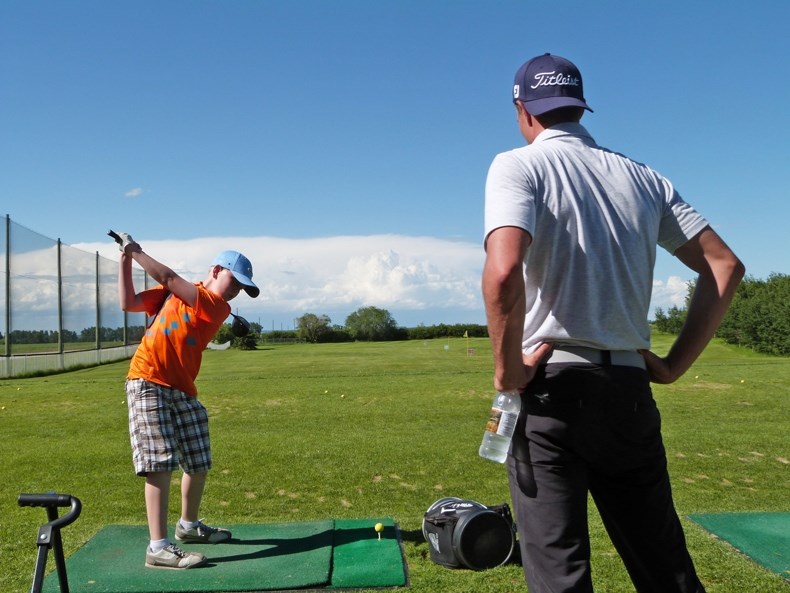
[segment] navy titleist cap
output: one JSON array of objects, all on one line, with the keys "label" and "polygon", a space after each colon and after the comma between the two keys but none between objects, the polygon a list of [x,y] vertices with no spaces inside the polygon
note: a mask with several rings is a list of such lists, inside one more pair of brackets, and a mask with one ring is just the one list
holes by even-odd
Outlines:
[{"label": "navy titleist cap", "polygon": [[557,108],[570,106],[581,107],[593,112],[584,100],[582,78],[578,68],[572,63],[564,58],[547,53],[531,59],[522,65],[516,73],[513,90],[513,102],[517,100],[523,102],[529,114],[538,116]]}]

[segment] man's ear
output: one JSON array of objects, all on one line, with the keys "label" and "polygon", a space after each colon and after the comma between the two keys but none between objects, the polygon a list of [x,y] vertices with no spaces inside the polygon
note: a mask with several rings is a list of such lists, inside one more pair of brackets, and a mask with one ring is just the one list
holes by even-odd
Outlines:
[{"label": "man's ear", "polygon": [[527,122],[530,127],[534,126],[533,116],[525,109],[524,112],[527,119]]},{"label": "man's ear", "polygon": [[521,107],[523,114],[527,121],[528,126],[532,127],[534,125],[533,118],[533,117],[522,103]]},{"label": "man's ear", "polygon": [[220,265],[216,264],[211,267],[209,272],[210,272],[211,277],[216,279],[223,268]]},{"label": "man's ear", "polygon": [[533,117],[527,110],[523,103],[517,100],[516,103],[517,117],[526,117],[527,123],[531,128],[533,125]]}]

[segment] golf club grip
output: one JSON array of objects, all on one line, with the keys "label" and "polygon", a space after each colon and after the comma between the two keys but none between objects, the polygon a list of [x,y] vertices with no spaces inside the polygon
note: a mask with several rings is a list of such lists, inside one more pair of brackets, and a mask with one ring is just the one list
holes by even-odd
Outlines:
[{"label": "golf club grip", "polygon": [[68,494],[44,493],[46,494],[20,494],[18,498],[18,504],[22,507],[45,507],[49,506],[66,507],[71,506],[71,502],[72,496]]},{"label": "golf club grip", "polygon": [[113,230],[109,230],[107,234],[109,236],[115,240],[118,244],[122,244],[122,240],[120,236],[115,232]]}]

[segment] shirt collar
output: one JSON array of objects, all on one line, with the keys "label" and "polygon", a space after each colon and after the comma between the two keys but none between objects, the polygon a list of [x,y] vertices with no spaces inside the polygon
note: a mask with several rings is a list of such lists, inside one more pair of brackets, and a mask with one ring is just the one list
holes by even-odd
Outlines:
[{"label": "shirt collar", "polygon": [[580,123],[570,122],[566,122],[557,124],[541,132],[535,139],[532,144],[563,136],[577,136],[584,139],[594,144],[594,139],[586,129]]}]

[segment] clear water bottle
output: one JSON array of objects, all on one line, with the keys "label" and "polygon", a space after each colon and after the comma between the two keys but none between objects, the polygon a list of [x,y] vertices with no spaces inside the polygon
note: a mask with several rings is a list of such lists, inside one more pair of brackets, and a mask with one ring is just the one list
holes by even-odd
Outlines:
[{"label": "clear water bottle", "polygon": [[510,391],[508,392],[498,392],[493,401],[489,419],[486,425],[482,442],[479,451],[479,456],[502,464],[506,459],[521,407],[520,395],[518,391]]}]

